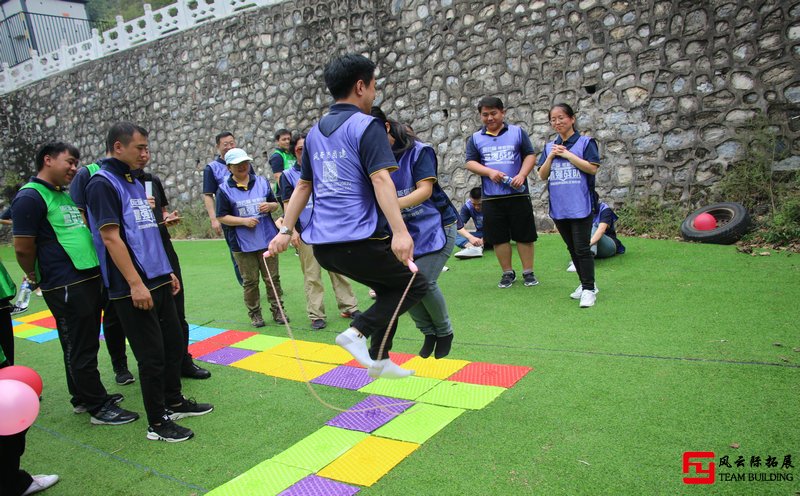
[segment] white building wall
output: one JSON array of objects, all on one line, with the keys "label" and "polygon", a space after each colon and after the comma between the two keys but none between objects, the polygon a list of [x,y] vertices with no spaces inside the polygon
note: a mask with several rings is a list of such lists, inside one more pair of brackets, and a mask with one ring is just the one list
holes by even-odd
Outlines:
[{"label": "white building wall", "polygon": [[78,19],[87,19],[87,15],[85,5],[81,3],[70,2],[59,0],[26,0],[28,12],[34,13],[51,15],[55,16],[70,17]]}]

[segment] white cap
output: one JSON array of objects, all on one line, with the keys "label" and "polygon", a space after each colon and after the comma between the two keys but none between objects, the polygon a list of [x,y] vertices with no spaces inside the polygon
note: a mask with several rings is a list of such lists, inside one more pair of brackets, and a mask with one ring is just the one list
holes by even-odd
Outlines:
[{"label": "white cap", "polygon": [[246,161],[253,161],[242,148],[234,148],[225,153],[224,159],[227,165],[236,165]]}]

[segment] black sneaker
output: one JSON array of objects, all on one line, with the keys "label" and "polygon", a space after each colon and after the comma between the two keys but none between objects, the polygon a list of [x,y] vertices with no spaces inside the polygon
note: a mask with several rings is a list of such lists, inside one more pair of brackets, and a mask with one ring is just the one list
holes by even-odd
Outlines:
[{"label": "black sneaker", "polygon": [[503,272],[500,282],[498,284],[498,288],[508,288],[512,286],[516,279],[515,271],[511,270],[510,272]]},{"label": "black sneaker", "polygon": [[198,403],[193,399],[188,399],[184,398],[183,402],[177,406],[167,406],[166,413],[170,420],[176,420],[188,417],[204,415],[213,411],[213,405],[205,403]]},{"label": "black sneaker", "polygon": [[326,327],[326,323],[324,319],[313,319],[311,322],[311,329],[314,330],[320,330],[325,328]]},{"label": "black sneaker", "polygon": [[279,313],[273,313],[273,320],[278,324],[285,324],[290,322],[290,320],[288,316],[284,317]]},{"label": "black sneaker", "polygon": [[529,272],[531,273],[523,273],[524,286],[530,287],[531,286],[535,286],[539,284],[539,282],[536,278],[533,272]]},{"label": "black sneaker", "polygon": [[135,378],[128,369],[123,369],[115,373],[115,382],[119,385],[127,385],[135,382]]},{"label": "black sneaker", "polygon": [[166,418],[165,416],[160,425],[151,425],[148,427],[146,437],[150,440],[159,440],[173,443],[187,440],[193,437],[194,433],[190,429],[183,427]]},{"label": "black sneaker", "polygon": [[99,411],[90,417],[90,422],[95,425],[120,425],[129,423],[138,420],[139,416],[136,412],[128,411],[121,408],[114,403],[113,400],[109,400]]},{"label": "black sneaker", "polygon": [[[107,402],[109,401],[113,401],[114,405],[119,405],[124,399],[123,394],[115,393],[108,396]],[[78,414],[86,413],[88,411],[85,404],[81,403],[73,406],[73,413]]]},{"label": "black sneaker", "polygon": [[190,365],[186,365],[182,367],[181,376],[185,378],[197,379],[202,380],[207,379],[211,377],[211,372],[206,369],[200,367],[194,363],[190,361]]}]

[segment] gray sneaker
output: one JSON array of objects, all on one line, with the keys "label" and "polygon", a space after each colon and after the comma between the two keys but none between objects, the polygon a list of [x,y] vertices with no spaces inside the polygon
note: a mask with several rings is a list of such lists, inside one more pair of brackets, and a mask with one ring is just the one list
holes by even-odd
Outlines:
[{"label": "gray sneaker", "polygon": [[529,287],[538,285],[539,283],[534,274],[534,273],[530,272],[532,273],[523,273],[524,286]]},{"label": "gray sneaker", "polygon": [[516,279],[515,271],[511,270],[510,272],[504,272],[499,283],[498,284],[498,288],[508,288],[512,286]]},{"label": "gray sneaker", "polygon": [[90,417],[90,422],[95,425],[120,425],[129,423],[138,420],[139,416],[136,412],[128,411],[121,408],[114,403],[113,400],[109,400],[99,411]]}]

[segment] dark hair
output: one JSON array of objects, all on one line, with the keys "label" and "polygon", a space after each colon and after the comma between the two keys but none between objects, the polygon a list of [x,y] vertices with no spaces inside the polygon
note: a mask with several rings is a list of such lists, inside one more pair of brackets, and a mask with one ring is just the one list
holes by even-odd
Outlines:
[{"label": "dark hair", "polygon": [[502,100],[497,97],[493,97],[488,96],[481,98],[477,105],[478,112],[481,112],[484,107],[489,108],[494,108],[498,109],[502,111],[504,107]]},{"label": "dark hair", "polygon": [[349,95],[358,81],[362,81],[367,85],[373,80],[376,67],[374,63],[364,56],[357,54],[351,53],[343,55],[332,60],[327,64],[324,70],[324,78],[326,86],[332,96],[336,100],[344,99]]},{"label": "dark hair", "polygon": [[45,156],[57,157],[59,155],[64,152],[68,153],[76,159],[80,159],[80,152],[75,146],[62,142],[48,142],[41,147],[37,152],[35,158],[35,163],[38,171],[42,170],[44,166],[44,160]]},{"label": "dark hair", "polygon": [[481,199],[482,195],[482,191],[481,187],[474,187],[470,190],[469,194],[470,198],[474,200],[478,200]]},{"label": "dark hair", "polygon": [[234,138],[235,140],[235,136],[230,132],[228,131],[225,131],[221,132],[215,136],[215,143],[217,146],[219,145],[221,140],[224,138],[229,136]]},{"label": "dark hair", "polygon": [[[551,114],[553,109],[558,108],[562,109],[567,116],[571,118],[575,118],[575,113],[573,109],[568,104],[564,103],[556,103],[548,112],[548,121],[550,120]],[[572,127],[574,131],[577,131],[576,126],[575,128],[574,122]]]},{"label": "dark hair", "polygon": [[300,139],[304,139],[306,138],[306,134],[305,133],[301,133],[301,134],[293,136],[290,143],[290,150],[293,154],[294,153],[296,146]]},{"label": "dark hair", "polygon": [[289,135],[291,139],[292,135],[293,134],[289,130],[284,128],[280,128],[275,132],[274,136],[274,140],[276,141],[280,139],[280,137],[284,136],[285,135]]},{"label": "dark hair", "polygon": [[387,117],[380,107],[376,106],[372,106],[370,114],[383,122],[382,123],[389,123],[389,133],[395,140],[392,150],[396,155],[400,155],[412,147],[417,137],[413,133],[408,131],[406,126],[396,121],[387,118]]},{"label": "dark hair", "polygon": [[106,142],[106,148],[108,152],[113,152],[114,144],[118,141],[124,145],[127,145],[132,139],[134,134],[138,132],[140,134],[144,137],[148,137],[148,131],[142,127],[127,121],[121,121],[112,125],[108,132]]}]

